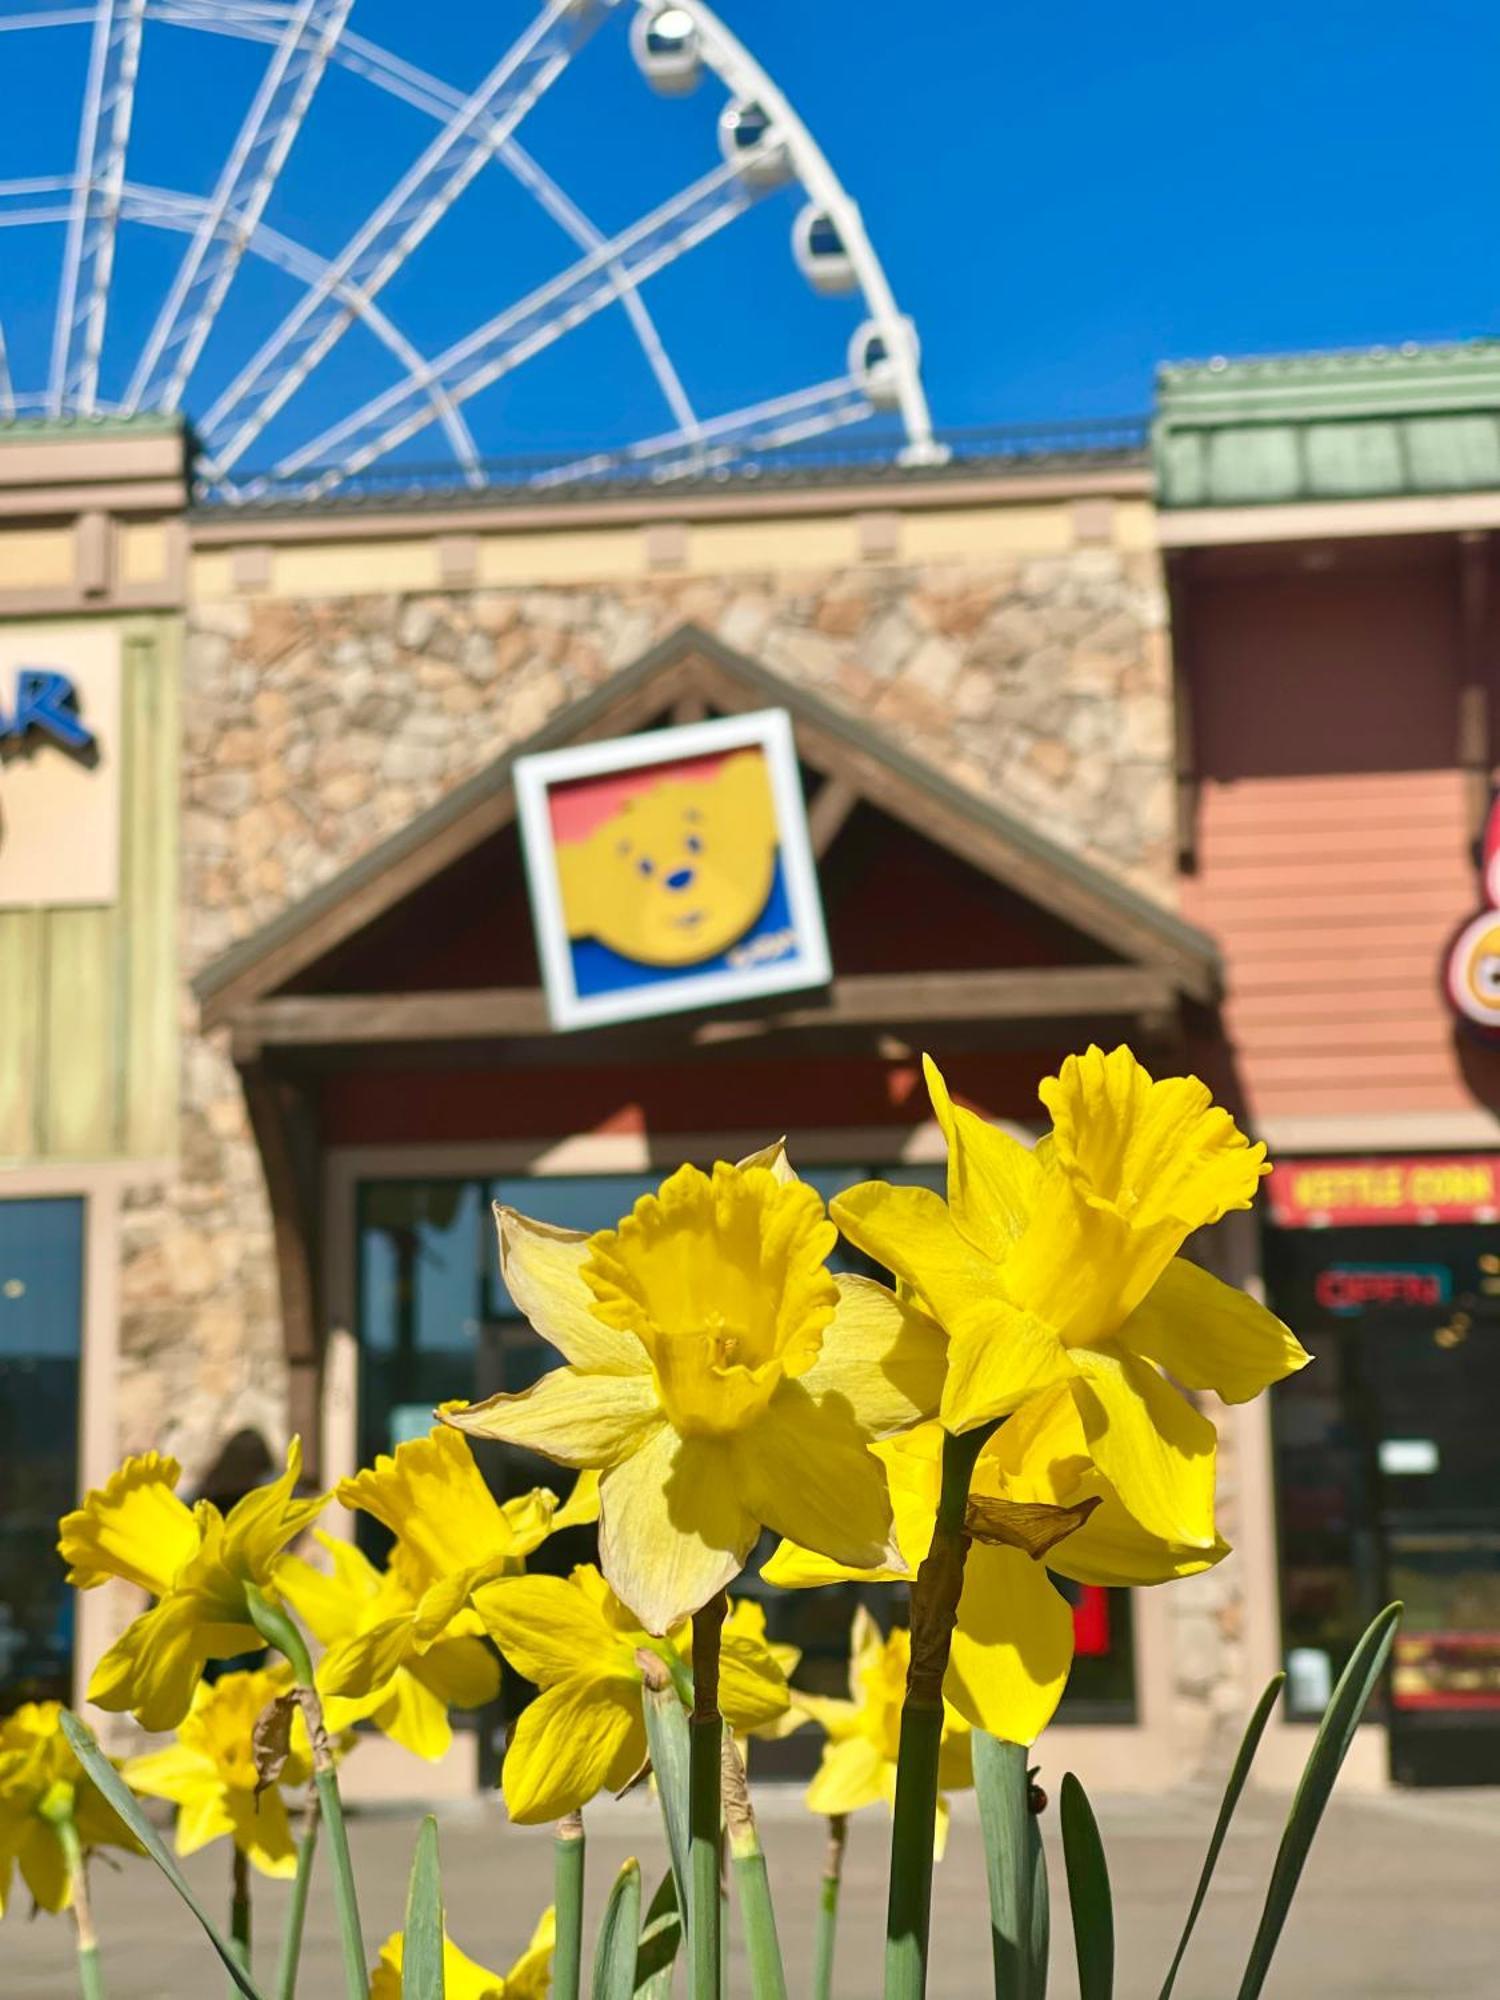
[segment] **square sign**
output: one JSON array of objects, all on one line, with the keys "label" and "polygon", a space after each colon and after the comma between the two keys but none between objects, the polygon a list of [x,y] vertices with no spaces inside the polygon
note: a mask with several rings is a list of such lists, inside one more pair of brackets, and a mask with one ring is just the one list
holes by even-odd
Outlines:
[{"label": "square sign", "polygon": [[554,1027],[567,1030],[719,1005],[827,984],[830,964],[790,719],[779,709],[524,757],[515,764],[516,796],[544,984]]},{"label": "square sign", "polygon": [[118,629],[102,622],[0,626],[0,907],[106,905],[117,900],[119,871],[121,742],[121,643]]}]

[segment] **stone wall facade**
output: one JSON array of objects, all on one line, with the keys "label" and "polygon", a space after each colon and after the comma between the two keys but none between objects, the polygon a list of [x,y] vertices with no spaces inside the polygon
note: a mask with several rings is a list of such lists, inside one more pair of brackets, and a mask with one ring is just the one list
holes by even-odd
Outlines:
[{"label": "stone wall facade", "polygon": [[[871,565],[714,578],[671,575],[630,584],[296,600],[246,597],[190,605],[184,665],[182,807],[182,961],[186,978],[402,826],[459,783],[687,622],[890,733],[903,747],[1055,839],[1164,899],[1171,895],[1171,695],[1161,582],[1155,556],[1100,547],[1014,561]],[[125,1217],[120,1404],[122,1446],[171,1449],[200,1477],[224,1439],[245,1426],[281,1443],[284,1379],[267,1203],[235,1073],[221,1038],[202,1038],[184,992],[180,1166],[136,1191]]]}]

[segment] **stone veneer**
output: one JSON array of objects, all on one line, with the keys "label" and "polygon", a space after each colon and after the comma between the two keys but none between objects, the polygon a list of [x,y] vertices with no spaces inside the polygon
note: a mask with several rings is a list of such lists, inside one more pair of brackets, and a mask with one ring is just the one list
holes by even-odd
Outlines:
[{"label": "stone veneer", "polygon": [[[195,604],[188,613],[183,714],[182,953],[188,977],[689,620],[762,663],[890,732],[904,747],[1057,840],[1164,898],[1171,894],[1171,696],[1161,583],[1155,557],[1098,546],[1057,557],[738,575],[731,580],[669,575],[633,584],[307,600],[241,599]],[[137,1188],[124,1215],[120,1399],[122,1446],[175,1450],[192,1478],[206,1470],[222,1440],[246,1425],[280,1441],[284,1382],[266,1197],[224,1037],[201,1038],[184,992],[180,1165],[174,1175]]]}]

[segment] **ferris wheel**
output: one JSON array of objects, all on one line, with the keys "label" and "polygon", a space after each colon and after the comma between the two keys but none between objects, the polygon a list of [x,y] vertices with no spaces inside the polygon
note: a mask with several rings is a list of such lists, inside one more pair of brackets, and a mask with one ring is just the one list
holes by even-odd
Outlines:
[{"label": "ferris wheel", "polygon": [[[636,433],[531,466],[523,476],[537,486],[629,476],[665,480],[735,469],[780,448],[883,416],[906,463],[940,459],[920,375],[917,331],[899,307],[858,209],[790,100],[702,0],[548,0],[470,86],[451,85],[351,28],[352,0],[99,0],[0,14],[0,58],[37,37],[88,39],[71,169],[0,182],[0,420],[184,413],[194,426],[200,493],[226,503],[328,495],[422,456],[451,463],[455,482],[484,485],[487,459],[513,448],[490,391],[598,318],[622,321],[659,418]],[[769,311],[779,282],[846,306],[820,308],[794,385],[698,383],[691,343],[664,333],[651,281],[720,240],[743,215],[781,206],[785,233],[755,237],[764,268],[735,282]],[[692,133],[705,144],[684,184],[635,210],[613,186],[610,205],[632,219],[597,218],[520,140],[524,122],[556,124],[571,72],[617,37],[631,120],[679,116],[673,99],[710,98]],[[403,320],[401,274],[437,231],[459,232],[488,175],[538,206],[559,234],[558,267],[504,299],[461,283],[443,289],[448,322],[433,337],[431,299],[419,334]],[[364,184],[339,241],[318,248],[281,215],[282,196],[339,74],[420,114],[420,139],[409,156],[365,158],[351,176]],[[189,31],[219,45],[245,44],[252,82],[227,113],[208,100],[182,110],[198,151],[209,134],[213,159],[194,163],[197,189],[160,184],[161,133],[147,133],[141,94],[160,45]],[[128,313],[118,297],[125,243],[135,231],[163,233],[170,245],[131,286]],[[5,252],[26,225],[51,225],[52,260],[27,264]],[[29,371],[6,325],[24,304],[35,335]],[[256,266],[275,268],[274,311],[247,303]],[[464,16],[487,37],[503,10],[488,0]],[[38,333],[38,271],[50,272],[49,327]],[[381,374],[347,368],[352,349],[374,345]],[[629,182],[632,146],[620,145],[615,182]]]}]

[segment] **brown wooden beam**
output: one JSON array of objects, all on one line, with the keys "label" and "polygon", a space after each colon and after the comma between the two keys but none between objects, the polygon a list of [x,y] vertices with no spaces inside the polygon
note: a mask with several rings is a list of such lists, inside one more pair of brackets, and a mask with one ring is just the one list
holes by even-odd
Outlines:
[{"label": "brown wooden beam", "polygon": [[318,1156],[310,1109],[300,1086],[256,1060],[240,1069],[247,1109],[262,1164],[271,1211],[283,1340],[288,1370],[288,1427],[302,1438],[305,1476],[315,1482],[319,1476],[321,1336],[317,1310]]},{"label": "brown wooden beam", "polygon": [[[1177,999],[1171,978],[1155,969],[1128,966],[849,975],[835,980],[822,994],[766,1003],[752,1015],[721,1015],[683,1027],[681,1038],[703,1044],[795,1028],[919,1023],[933,1021],[1113,1018],[1169,1014]],[[237,1045],[241,1050],[541,1038],[551,1034],[543,993],[536,987],[376,995],[288,996],[253,1003],[236,1019]]]},{"label": "brown wooden beam", "polygon": [[824,781],[809,805],[807,818],[810,842],[815,859],[823,860],[858,803],[858,795],[853,787],[840,778],[830,777]]}]

